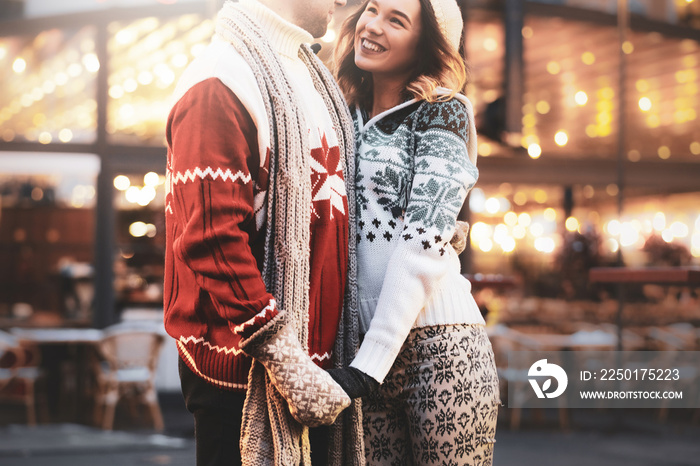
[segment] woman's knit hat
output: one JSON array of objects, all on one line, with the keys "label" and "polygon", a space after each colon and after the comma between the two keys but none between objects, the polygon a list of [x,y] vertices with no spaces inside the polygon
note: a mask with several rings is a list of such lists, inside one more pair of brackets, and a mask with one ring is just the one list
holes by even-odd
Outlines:
[{"label": "woman's knit hat", "polygon": [[440,29],[443,35],[454,48],[456,52],[459,50],[463,24],[462,14],[456,0],[430,0]]}]

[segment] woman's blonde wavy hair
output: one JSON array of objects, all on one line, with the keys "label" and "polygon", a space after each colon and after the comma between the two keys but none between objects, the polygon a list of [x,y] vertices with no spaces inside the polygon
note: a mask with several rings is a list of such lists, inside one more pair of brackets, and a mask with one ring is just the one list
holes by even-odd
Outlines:
[{"label": "woman's blonde wavy hair", "polygon": [[[459,51],[455,50],[441,32],[434,13],[430,0],[419,0],[421,8],[421,37],[418,42],[415,71],[408,79],[405,90],[404,99],[416,98],[431,102],[449,100],[465,89],[468,79],[468,68]],[[355,63],[355,29],[360,17],[371,0],[366,0],[356,12],[346,19],[343,24],[334,54],[334,69],[337,80],[350,106],[359,106],[366,109],[372,108],[373,88],[371,73],[361,70]],[[451,90],[448,94],[436,94],[435,89],[441,87]]]}]

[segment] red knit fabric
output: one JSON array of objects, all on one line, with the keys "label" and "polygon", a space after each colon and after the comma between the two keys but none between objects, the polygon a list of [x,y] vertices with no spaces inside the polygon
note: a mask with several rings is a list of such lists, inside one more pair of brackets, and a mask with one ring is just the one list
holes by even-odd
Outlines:
[{"label": "red knit fabric", "polygon": [[[268,161],[260,168],[258,141],[255,124],[238,98],[218,78],[210,78],[191,87],[172,109],[167,123],[168,163],[168,188],[166,194],[166,244],[164,306],[166,331],[177,340],[180,356],[193,371],[212,384],[232,390],[243,390],[247,382],[250,360],[237,348],[241,337],[233,330],[246,322],[245,333],[260,327],[277,314],[273,297],[265,288],[261,275],[265,226],[257,230],[254,215],[254,197],[268,187]],[[311,231],[311,263],[309,344],[311,357],[320,364],[328,365],[342,309],[346,274],[347,248],[347,198],[325,196],[324,177],[343,176],[338,171],[339,148],[325,146],[311,153],[317,163],[312,171],[314,190]]]}]

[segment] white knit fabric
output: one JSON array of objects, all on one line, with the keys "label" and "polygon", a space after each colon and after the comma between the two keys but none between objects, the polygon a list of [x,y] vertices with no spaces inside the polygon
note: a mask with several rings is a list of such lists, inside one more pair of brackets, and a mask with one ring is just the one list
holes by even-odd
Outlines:
[{"label": "white knit fabric", "polygon": [[455,230],[456,219],[468,192],[479,177],[476,167],[476,138],[471,103],[462,95],[448,102],[422,103],[411,100],[364,122],[359,111],[355,114],[356,136],[358,143],[356,187],[358,230],[358,289],[361,332],[366,332],[362,345],[351,365],[381,382],[389,371],[411,328],[447,324],[485,324],[471,293],[471,283],[461,275],[458,257],[449,242]]},{"label": "white knit fabric", "polygon": [[431,4],[435,13],[437,21],[442,33],[455,50],[459,50],[460,42],[463,26],[463,21],[460,9],[455,0],[431,0]]}]

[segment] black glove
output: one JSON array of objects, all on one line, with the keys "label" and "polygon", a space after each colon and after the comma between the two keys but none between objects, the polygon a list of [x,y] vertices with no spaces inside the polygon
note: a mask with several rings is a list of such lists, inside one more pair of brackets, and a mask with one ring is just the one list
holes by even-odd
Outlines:
[{"label": "black glove", "polygon": [[348,395],[352,399],[364,397],[377,390],[380,384],[373,378],[361,371],[353,367],[330,369],[327,370],[330,375],[343,389]]}]

